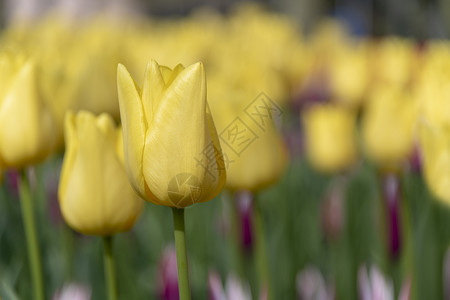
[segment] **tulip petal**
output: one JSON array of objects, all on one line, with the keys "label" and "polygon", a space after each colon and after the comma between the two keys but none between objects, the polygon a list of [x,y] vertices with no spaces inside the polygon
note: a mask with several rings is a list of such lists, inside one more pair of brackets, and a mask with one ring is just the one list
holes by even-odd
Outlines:
[{"label": "tulip petal", "polygon": [[161,73],[164,79],[165,87],[167,87],[172,84],[173,80],[186,68],[181,64],[179,64],[172,70],[165,66],[160,66]]},{"label": "tulip petal", "polygon": [[51,114],[47,109],[41,99],[37,88],[35,68],[33,62],[27,62],[20,70],[13,82],[0,108],[0,156],[2,156],[5,164],[10,167],[20,168],[41,161],[50,152],[53,146],[53,137],[52,133],[53,119]]},{"label": "tulip petal", "polygon": [[142,93],[142,103],[144,111],[145,119],[147,122],[147,124],[151,124],[153,116],[164,89],[165,87],[164,79],[159,66],[156,61],[152,60],[148,63],[145,76]]},{"label": "tulip petal", "polygon": [[127,173],[134,188],[139,193],[141,197],[145,198],[145,181],[142,172],[142,159],[144,148],[144,142],[147,125],[145,120],[143,108],[137,86],[129,73],[123,65],[119,64],[117,72],[118,93],[119,97],[120,112],[123,129],[124,145],[124,152],[126,159],[126,165]]}]

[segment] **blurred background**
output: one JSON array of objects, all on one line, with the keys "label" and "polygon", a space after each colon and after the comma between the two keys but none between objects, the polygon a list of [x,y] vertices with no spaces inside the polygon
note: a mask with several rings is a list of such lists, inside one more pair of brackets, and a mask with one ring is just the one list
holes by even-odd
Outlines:
[{"label": "blurred background", "polygon": [[[55,148],[46,161],[28,169],[34,197],[38,232],[45,276],[47,299],[105,299],[101,239],[77,234],[65,224],[60,212],[57,193],[61,164],[64,154],[63,119],[67,111],[89,110],[97,114],[108,112],[120,123],[117,98],[116,71],[118,62],[124,64],[141,87],[147,62],[152,58],[169,67],[203,61],[206,71],[209,103],[224,153],[228,176],[226,188],[217,198],[186,209],[187,242],[193,299],[318,299],[450,299],[450,213],[447,206],[450,201],[450,152],[448,130],[450,122],[449,76],[450,68],[450,1],[410,0],[258,1],[143,1],[131,0],[77,1],[13,0],[1,2],[0,52],[33,58],[37,65],[40,96],[55,118]],[[117,235],[115,243],[120,299],[178,299],[171,212],[167,208],[147,203],[139,221],[130,232]],[[17,186],[18,170],[4,169],[0,192],[0,299],[31,299],[31,289]],[[247,134],[236,139],[230,139],[230,129]]]},{"label": "blurred background", "polygon": [[[305,32],[310,32],[325,17],[331,16],[344,21],[351,25],[352,33],[371,36],[400,35],[419,39],[436,38],[446,38],[448,34],[450,25],[448,20],[449,8],[447,1],[439,0],[388,1],[384,0],[331,0],[309,1],[305,0],[293,1],[288,0],[274,1],[267,0],[263,1],[254,1],[274,11],[285,14],[291,18],[300,21]],[[14,1],[2,0],[2,24],[6,25],[12,19],[22,18],[28,20],[34,20],[57,6],[64,7],[69,10],[78,10],[82,7],[84,12],[94,13],[112,6],[124,11],[154,16],[185,16],[200,7],[208,7],[225,14],[238,4],[246,1],[229,0],[225,1],[221,0],[206,1],[194,0],[145,1],[133,0],[115,0],[111,1],[103,0],[88,1],[58,0],[24,0]]]}]

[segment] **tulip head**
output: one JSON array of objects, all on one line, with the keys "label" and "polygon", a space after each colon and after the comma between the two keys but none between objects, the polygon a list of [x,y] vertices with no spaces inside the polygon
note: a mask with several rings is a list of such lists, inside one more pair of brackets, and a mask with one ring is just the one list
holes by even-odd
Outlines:
[{"label": "tulip head", "polygon": [[112,119],[108,114],[103,114],[97,117],[90,113],[82,111],[76,115],[68,113],[65,120],[65,129],[66,151],[62,168],[58,194],[63,217],[70,227],[83,234],[104,235],[104,236],[128,230],[133,226],[143,207],[143,202],[134,191],[128,180],[125,169],[122,152],[123,147],[120,129],[116,129]]},{"label": "tulip head", "polygon": [[363,100],[369,81],[367,46],[363,45],[360,45],[354,49],[352,48],[344,48],[336,53],[334,58],[331,62],[329,69],[329,76],[331,88],[333,95],[339,102],[352,107],[358,107]]},{"label": "tulip head", "polygon": [[160,205],[181,208],[200,202],[211,200],[219,193],[225,182],[225,172],[219,139],[206,100],[206,80],[203,66],[200,62],[185,68],[179,64],[172,70],[151,61],[147,67],[142,92],[138,87],[124,66],[118,65],[117,80],[121,118],[124,131],[124,145],[126,167],[129,179],[135,189],[145,200]]},{"label": "tulip head", "polygon": [[303,114],[303,122],[305,133],[307,155],[313,167],[322,172],[330,173],[342,171],[351,166],[355,161],[357,157],[356,140],[355,132],[356,130],[356,114],[351,110],[338,106],[325,104],[323,105],[317,105],[310,108]]},{"label": "tulip head", "polygon": [[450,128],[448,125],[442,126],[432,123],[421,121],[419,128],[419,139],[423,157],[423,168],[427,184],[433,195],[448,204],[450,204]]},{"label": "tulip head", "polygon": [[41,98],[37,83],[36,70],[35,65],[31,60],[27,60],[19,56],[14,56],[8,53],[0,53],[0,95],[0,166],[7,168],[22,168],[26,166],[40,162],[53,150],[54,140],[54,120],[50,111]]},{"label": "tulip head", "polygon": [[221,139],[227,176],[226,188],[233,191],[248,190],[255,193],[268,187],[278,182],[284,174],[289,161],[289,155],[287,147],[278,131],[274,120],[278,118],[274,112],[274,116],[264,115],[263,119],[263,130],[245,111],[246,107],[257,107],[263,103],[267,104],[270,111],[275,110],[274,103],[263,97],[258,96],[256,100],[263,99],[267,102],[255,102],[255,95],[244,90],[231,90],[223,93],[227,97],[223,97],[211,103],[211,107]]},{"label": "tulip head", "polygon": [[409,157],[414,145],[414,132],[418,110],[418,104],[417,100],[404,92],[404,91],[386,86],[380,86],[372,95],[366,105],[362,121],[362,133],[364,149],[369,158],[383,168],[394,168]]}]

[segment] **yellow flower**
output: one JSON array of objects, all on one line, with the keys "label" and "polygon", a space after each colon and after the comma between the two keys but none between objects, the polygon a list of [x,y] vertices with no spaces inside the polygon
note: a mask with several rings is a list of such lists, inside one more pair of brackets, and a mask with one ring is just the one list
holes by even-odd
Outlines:
[{"label": "yellow flower", "polygon": [[[425,179],[430,190],[437,198],[450,204],[450,105],[448,98],[450,95],[450,89],[444,79],[448,76],[437,77],[432,80],[424,77],[421,85],[419,88],[419,95],[421,118],[418,125],[418,134],[423,161],[423,168]],[[437,61],[434,69],[437,74],[444,75],[442,71],[437,70]]]},{"label": "yellow flower", "polygon": [[353,48],[349,47],[344,48],[337,52],[330,64],[329,69],[330,82],[333,95],[339,102],[352,107],[358,107],[362,100],[367,88],[369,81],[369,77],[367,57],[367,45],[363,44]]},{"label": "yellow flower", "polygon": [[373,49],[373,53],[374,57],[371,61],[376,82],[389,85],[404,87],[412,80],[412,75],[415,75],[418,59],[416,52],[414,50],[414,43],[407,39],[403,39],[392,37],[388,37],[379,42]]},{"label": "yellow flower", "polygon": [[63,163],[58,193],[62,215],[69,226],[80,233],[107,236],[115,233],[129,230],[133,226],[141,211],[144,203],[135,192],[128,181],[123,160],[123,149],[121,129],[116,129],[112,119],[108,114],[103,114],[97,117],[87,111],[81,111],[76,115],[68,113],[65,120],[65,131],[66,151]]},{"label": "yellow flower", "polygon": [[[223,91],[222,98],[217,98],[211,103],[213,116],[221,138],[227,177],[226,187],[231,190],[249,190],[253,192],[259,191],[279,181],[284,173],[289,159],[286,145],[274,125],[268,114],[274,109],[276,117],[278,107],[272,106],[275,104],[262,96],[255,98],[255,94],[240,90],[229,91]],[[253,110],[260,107],[264,104],[268,105],[268,110]],[[258,111],[262,119],[252,119],[249,115],[255,117]],[[262,129],[255,121],[261,122]],[[249,114],[245,112],[246,107]]]},{"label": "yellow flower", "polygon": [[232,190],[248,190],[255,192],[259,191],[274,184],[280,180],[286,169],[288,161],[288,152],[282,138],[274,128],[269,128],[266,132],[261,134],[249,147],[245,149],[239,157],[233,154],[232,151],[227,151],[229,163],[227,171],[227,181],[226,186]]},{"label": "yellow flower", "polygon": [[125,158],[128,176],[136,191],[146,200],[158,204],[173,207],[182,208],[196,203],[210,200],[218,194],[224,185],[226,177],[220,145],[206,99],[206,81],[204,69],[200,62],[185,68],[179,64],[172,70],[151,61],[147,67],[142,92],[137,86],[124,66],[119,64],[117,77],[119,101],[122,124],[124,130]]},{"label": "yellow flower", "polygon": [[9,53],[0,53],[0,166],[8,168],[22,168],[28,165],[34,164],[39,162],[46,158],[53,148],[54,142],[54,121],[51,113],[42,100],[37,86],[35,65],[32,61],[26,60],[20,56],[14,56]]},{"label": "yellow flower", "polygon": [[366,105],[362,121],[362,131],[364,148],[368,157],[384,168],[388,168],[397,167],[403,160],[407,159],[412,150],[414,139],[414,131],[418,110],[418,103],[415,98],[396,88],[384,86],[380,86],[374,92]]},{"label": "yellow flower", "polygon": [[307,110],[303,116],[303,121],[307,156],[313,166],[320,171],[327,173],[331,173],[341,171],[347,168],[353,164],[357,157],[356,144],[356,117],[354,111],[333,105],[317,105]]},{"label": "yellow flower", "polygon": [[450,205],[450,128],[448,125],[440,126],[434,123],[432,124],[424,122],[420,122],[419,131],[419,137],[423,158],[424,173],[427,184],[432,193],[439,199]]}]

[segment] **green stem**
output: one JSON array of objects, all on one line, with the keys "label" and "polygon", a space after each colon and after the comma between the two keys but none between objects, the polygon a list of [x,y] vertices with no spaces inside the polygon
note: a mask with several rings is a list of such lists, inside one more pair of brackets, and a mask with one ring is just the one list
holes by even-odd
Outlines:
[{"label": "green stem", "polygon": [[116,282],[115,267],[113,253],[112,236],[103,236],[104,250],[104,266],[105,278],[107,287],[108,297],[109,300],[118,300]]},{"label": "green stem", "polygon": [[174,225],[175,244],[176,250],[177,260],[178,278],[179,292],[180,300],[190,300],[191,298],[189,282],[188,265],[187,260],[187,256],[185,234],[184,209],[172,208]]},{"label": "green stem", "polygon": [[34,217],[33,204],[29,184],[25,170],[20,171],[19,191],[21,200],[22,217],[24,225],[28,253],[34,297],[33,298],[37,300],[44,300],[45,296],[42,273],[41,259],[40,254],[36,230]]},{"label": "green stem", "polygon": [[255,257],[258,269],[259,282],[260,286],[260,292],[267,292],[267,299],[273,299],[272,295],[271,284],[270,286],[271,281],[269,269],[266,240],[264,230],[264,226],[262,218],[262,214],[259,201],[255,195],[254,200],[254,219],[253,224],[254,228],[256,252]]}]

